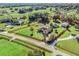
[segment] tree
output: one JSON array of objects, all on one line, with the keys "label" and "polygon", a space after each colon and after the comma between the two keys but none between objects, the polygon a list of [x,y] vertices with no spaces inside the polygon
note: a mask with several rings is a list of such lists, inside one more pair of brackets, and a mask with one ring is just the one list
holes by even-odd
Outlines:
[{"label": "tree", "polygon": [[25,16],[21,16],[20,19],[24,19],[28,18],[24,15]]},{"label": "tree", "polygon": [[17,9],[19,8],[15,8],[15,11],[19,10]]},{"label": "tree", "polygon": [[30,24],[31,22],[35,22],[36,20],[36,16],[34,15],[30,16],[29,15],[29,20]]},{"label": "tree", "polygon": [[28,8],[28,10],[29,12],[33,10],[33,8]]},{"label": "tree", "polygon": [[34,31],[33,27],[30,27],[30,31],[32,31],[31,36],[33,36],[33,31]]},{"label": "tree", "polygon": [[10,10],[13,10],[12,6],[11,8],[10,6]]},{"label": "tree", "polygon": [[53,18],[55,22],[58,18],[60,21],[60,15],[56,14],[58,15],[54,15]]},{"label": "tree", "polygon": [[22,14],[25,13],[26,13],[26,9],[22,8],[23,9],[19,9],[18,13]]}]

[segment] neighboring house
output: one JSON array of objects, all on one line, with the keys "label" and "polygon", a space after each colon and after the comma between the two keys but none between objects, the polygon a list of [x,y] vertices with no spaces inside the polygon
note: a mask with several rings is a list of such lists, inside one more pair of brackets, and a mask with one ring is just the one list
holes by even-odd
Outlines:
[{"label": "neighboring house", "polygon": [[20,14],[26,13],[26,9],[24,8],[22,8],[18,10],[18,13],[22,13]]},{"label": "neighboring house", "polygon": [[21,24],[17,21],[13,21],[10,19],[1,19],[0,21],[1,23],[5,23],[7,25],[16,26],[14,25],[19,25]]},{"label": "neighboring house", "polygon": [[22,13],[30,12],[34,9],[30,8],[22,8],[18,10],[18,14],[19,13],[23,14]]},{"label": "neighboring house", "polygon": [[79,36],[73,36],[75,40],[79,42]]},{"label": "neighboring house", "polygon": [[55,23],[51,26],[54,28],[59,28],[59,25]]},{"label": "neighboring house", "polygon": [[33,6],[31,7],[35,10],[42,10],[47,8],[44,6]]},{"label": "neighboring house", "polygon": [[64,28],[68,28],[69,27],[69,23],[67,22],[65,22],[60,25]]},{"label": "neighboring house", "polygon": [[75,39],[79,42],[79,37],[78,35]]},{"label": "neighboring house", "polygon": [[75,34],[71,34],[75,40],[77,40],[79,43],[79,36],[78,36]]},{"label": "neighboring house", "polygon": [[78,29],[79,29],[79,21],[77,21],[75,25],[75,28]]},{"label": "neighboring house", "polygon": [[16,21],[21,25],[25,22],[24,21],[23,19],[20,19]]},{"label": "neighboring house", "polygon": [[38,32],[45,34],[47,36],[52,32],[51,28],[45,27],[43,27],[39,29]]},{"label": "neighboring house", "polygon": [[2,23],[11,22],[11,19],[1,19],[0,22]]}]

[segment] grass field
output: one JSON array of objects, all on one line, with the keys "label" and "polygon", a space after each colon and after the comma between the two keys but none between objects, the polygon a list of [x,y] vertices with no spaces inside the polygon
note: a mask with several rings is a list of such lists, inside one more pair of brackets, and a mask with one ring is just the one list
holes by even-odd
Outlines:
[{"label": "grass field", "polygon": [[[31,31],[30,32],[30,28],[23,28],[23,29],[16,31],[18,33],[25,36],[31,36],[29,35],[33,32]],[[43,35],[40,33],[39,33],[35,30],[34,29],[33,34],[32,38],[33,37],[41,40],[43,39]]]},{"label": "grass field", "polygon": [[[48,26],[49,27],[51,23],[55,23],[53,22],[53,18],[52,18],[56,13],[60,11],[65,12],[65,10],[60,10],[58,11],[54,9],[53,8],[51,12],[50,9],[51,8],[48,8],[44,10],[34,10],[31,12],[27,12],[23,14],[18,13],[18,9],[16,12],[15,9],[15,8],[19,9],[22,8],[26,8],[27,9],[31,7],[32,6],[24,6],[20,7],[13,7],[11,11],[10,8],[0,8],[0,11],[2,10],[5,10],[9,13],[3,13],[3,14],[0,12],[1,14],[0,15],[0,19],[4,19],[8,18],[14,20],[14,21],[19,20],[19,18],[23,17],[21,16],[26,16],[25,20],[24,18],[23,21],[24,19],[24,24],[20,26],[8,27],[7,28],[6,24],[2,23],[0,23],[0,29],[5,29],[3,30],[10,32],[8,31],[13,32],[19,34],[23,36],[27,37],[27,36],[31,38],[38,39],[40,41],[42,41],[44,38],[42,34],[37,32],[37,28],[38,29],[43,26]],[[22,45],[12,42],[10,42],[4,39],[3,40],[1,35],[0,37],[1,38],[0,41],[0,56],[23,56],[27,55],[28,51],[34,51],[31,49],[32,48],[39,49],[43,50],[42,49],[34,46],[27,43],[27,44],[20,41],[17,42],[22,43],[29,46],[30,47],[32,47],[30,48],[26,47]],[[76,55],[79,55],[79,43],[75,42],[77,41],[73,39],[69,39],[71,40],[60,41],[57,43],[57,47],[61,48],[62,49],[67,51]],[[34,15],[36,13],[48,13],[48,16],[50,17],[48,17],[50,21],[49,24],[44,25],[37,22],[36,23],[34,22],[29,25],[31,26],[28,26],[29,18],[29,16]],[[77,32],[74,26],[71,26],[70,28],[71,32],[66,31],[61,37],[58,38],[62,39],[60,38],[65,38],[72,34],[74,34],[79,35],[79,34],[78,30]],[[76,17],[78,20],[79,18],[79,14],[77,14],[76,10],[69,10],[71,11],[66,11],[67,15],[68,17],[68,15],[72,15]],[[58,32],[59,33],[55,35],[57,35],[61,33],[61,32],[65,29],[60,26],[61,27],[57,28]],[[33,31],[33,32],[30,30],[30,29],[32,26],[34,30]],[[49,55],[48,51],[47,53],[46,51],[47,55]],[[63,23],[59,23],[61,24],[57,24],[60,25]],[[33,36],[30,35],[33,33],[33,35]],[[56,31],[52,32],[52,33],[56,33],[54,32]],[[9,30],[14,30],[12,31]],[[5,37],[4,35],[3,38]],[[17,41],[16,39],[15,41]],[[12,12],[13,11],[15,12]],[[61,19],[60,21],[61,22]]]},{"label": "grass field", "polygon": [[[72,26],[68,29],[72,32],[67,31],[59,38],[64,38],[70,36],[68,35],[74,34],[79,35],[79,34],[78,30],[77,32],[74,26]],[[58,33],[60,33],[64,30],[66,30],[64,28],[60,27],[56,30],[58,30]],[[58,34],[57,33],[57,35],[58,35]]]},{"label": "grass field", "polygon": [[77,55],[79,55],[79,43],[77,43],[77,41],[73,39],[68,39],[70,40],[66,40],[58,42],[57,45],[58,47],[71,53]]},{"label": "grass field", "polygon": [[[35,50],[38,50],[41,49],[40,51],[44,51],[43,49],[39,48],[31,44],[29,44],[20,40],[15,39],[14,41],[11,42],[9,41],[11,38],[10,37],[7,37],[3,35],[0,35],[0,56],[27,56],[29,52],[33,52]],[[49,56],[50,55],[52,54],[50,52],[47,52],[45,51],[45,55]],[[4,38],[5,38],[5,39]],[[8,41],[7,41],[8,40]]]},{"label": "grass field", "polygon": [[22,56],[27,55],[28,51],[32,50],[28,48],[27,47],[23,47],[23,46],[16,43],[10,42],[6,40],[2,39],[0,39],[0,56]]}]

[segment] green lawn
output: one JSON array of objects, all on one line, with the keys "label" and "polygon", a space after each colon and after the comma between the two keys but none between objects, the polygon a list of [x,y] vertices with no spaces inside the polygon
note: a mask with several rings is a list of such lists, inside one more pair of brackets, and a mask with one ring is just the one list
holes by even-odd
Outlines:
[{"label": "green lawn", "polygon": [[23,47],[23,46],[16,43],[10,42],[6,40],[2,39],[0,39],[0,56],[22,56],[27,55],[28,51],[32,50],[28,48],[27,47]]},{"label": "green lawn", "polygon": [[[68,29],[72,32],[67,31],[59,38],[64,38],[70,36],[68,35],[74,34],[79,35],[79,34],[78,30],[77,32],[74,26],[72,26]],[[56,30],[58,30],[58,33],[60,33],[64,30],[66,30],[64,28],[60,27]],[[58,35],[58,34],[57,33],[57,35]]]},{"label": "green lawn", "polygon": [[[69,36],[71,33],[67,31],[59,38],[64,38]],[[65,30],[65,29],[61,27],[57,29],[59,34],[64,30]],[[57,35],[58,35],[58,34],[57,33]]]},{"label": "green lawn", "polygon": [[[31,36],[29,35],[33,32],[31,31],[30,32],[30,28],[23,28],[23,29],[16,31],[18,33],[25,36]],[[35,30],[34,29],[33,34],[32,38],[33,37],[41,40],[43,39],[43,35],[40,33],[39,33]]]},{"label": "green lawn", "polygon": [[67,51],[76,55],[79,55],[79,43],[77,43],[77,41],[73,39],[68,39],[70,40],[59,41],[57,44],[58,47]]}]

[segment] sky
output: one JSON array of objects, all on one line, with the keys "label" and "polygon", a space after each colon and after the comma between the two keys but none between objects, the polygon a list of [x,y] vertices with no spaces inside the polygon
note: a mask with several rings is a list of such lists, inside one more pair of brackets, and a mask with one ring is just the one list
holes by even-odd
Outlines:
[{"label": "sky", "polygon": [[0,3],[79,3],[79,0],[0,0]]}]

